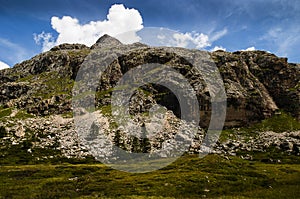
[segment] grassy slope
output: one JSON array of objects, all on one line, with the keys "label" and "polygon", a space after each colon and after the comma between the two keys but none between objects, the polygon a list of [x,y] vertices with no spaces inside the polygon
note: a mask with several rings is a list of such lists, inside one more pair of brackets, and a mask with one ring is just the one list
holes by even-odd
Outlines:
[{"label": "grassy slope", "polygon": [[66,164],[54,165],[50,164],[30,165],[4,166],[0,167],[1,182],[0,193],[0,198],[93,198],[97,197],[106,198],[197,198],[201,197],[216,198],[297,198],[300,194],[300,170],[299,163],[299,156],[296,162],[295,157],[290,157],[295,162],[288,164],[268,164],[257,161],[250,161],[242,160],[236,157],[232,157],[228,160],[220,156],[214,155],[209,155],[202,159],[195,155],[186,155],[167,167],[154,172],[143,174],[132,174],[114,170],[104,165],[96,163],[82,164]]}]

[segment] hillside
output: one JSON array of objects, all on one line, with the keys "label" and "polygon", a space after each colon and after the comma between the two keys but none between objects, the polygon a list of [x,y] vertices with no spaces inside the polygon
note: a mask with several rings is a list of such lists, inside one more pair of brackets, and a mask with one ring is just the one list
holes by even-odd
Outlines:
[{"label": "hillside", "polygon": [[[37,198],[54,197],[81,197],[89,195],[107,197],[154,196],[196,198],[203,195],[213,197],[221,193],[230,196],[239,194],[231,189],[248,176],[252,181],[243,183],[245,187],[256,182],[262,183],[246,189],[243,195],[248,198],[250,190],[259,190],[256,197],[261,197],[264,189],[270,186],[281,187],[284,174],[288,174],[292,190],[296,188],[300,178],[300,65],[291,63],[286,59],[264,51],[249,51],[227,52],[223,51],[207,52],[177,48],[159,47],[152,47],[139,43],[125,45],[106,34],[91,47],[79,44],[64,44],[54,47],[50,51],[40,54],[9,69],[0,70],[0,134],[2,175],[10,187],[8,193],[2,187],[0,196],[4,198],[16,193],[12,187],[15,173],[26,170],[21,180],[30,180],[36,173],[41,180],[48,166],[39,168],[40,164],[58,165],[71,162],[73,166],[66,166],[66,173],[62,172],[62,184],[67,179],[79,178],[89,187],[90,192],[79,189],[78,196],[72,183],[70,194],[65,195],[60,191],[51,196],[50,192],[36,195],[35,188],[31,187],[28,194]],[[89,172],[101,177],[98,168],[111,175],[116,172],[103,165],[98,165],[94,158],[101,160],[102,154],[109,154],[111,149],[108,144],[100,144],[100,156],[92,144],[104,141],[99,135],[106,135],[109,141],[125,151],[133,153],[158,153],[160,157],[173,157],[169,145],[180,129],[186,129],[186,135],[182,135],[183,139],[191,139],[187,147],[184,141],[178,142],[187,154],[171,165],[153,174],[145,174],[145,185],[135,185],[140,190],[135,193],[132,187],[123,190],[124,183],[136,180],[134,175],[125,177],[120,173],[124,178],[120,185],[120,191],[111,195],[107,192],[110,187],[98,187],[102,192],[88,184]],[[152,64],[160,64],[180,74],[177,78],[184,77],[194,90],[196,99],[199,104],[199,110],[195,109],[191,101],[187,100],[188,110],[181,109],[178,97],[168,87],[147,82],[134,91],[128,103],[130,117],[135,123],[130,126],[119,124],[111,112],[113,108],[111,102],[115,89],[126,90],[118,85],[118,81],[126,74],[138,81],[143,78],[143,73],[130,72],[142,65],[151,68],[146,70],[153,78],[157,74],[167,76],[164,70],[151,69]],[[220,73],[226,94],[225,102],[220,105],[219,110],[226,111],[224,130],[212,148],[208,149],[201,145],[207,134],[213,111],[213,103],[219,104],[211,97],[219,92],[214,74],[208,67],[213,64]],[[157,188],[171,185],[167,177],[161,180],[164,185],[154,183],[155,179],[161,177],[167,170],[183,170],[187,181],[173,194],[169,191],[164,194],[163,187],[159,192]],[[194,68],[191,62],[197,55],[210,58],[202,60],[204,71],[208,69],[209,80]],[[149,130],[155,134],[149,138],[130,135],[136,128]],[[224,166],[205,171],[206,167],[186,166],[194,162],[205,165],[210,163]],[[237,182],[221,190],[216,190],[221,178],[223,183]],[[201,180],[216,171],[211,180],[216,184],[211,185]],[[207,152],[211,153],[206,158],[197,160],[194,155]],[[194,189],[200,182],[206,184],[198,194]],[[50,167],[52,181],[59,166]],[[231,169],[244,167],[241,176]],[[84,115],[93,114],[96,119],[91,122]],[[144,186],[153,186],[157,193],[148,191]],[[104,64],[108,64],[100,77],[100,69]],[[269,191],[270,197],[275,197],[278,192]],[[89,99],[92,103],[86,105],[82,99]],[[260,169],[267,169],[272,173],[264,174]],[[78,121],[90,125],[83,126],[77,125]],[[11,166],[15,166],[14,175],[10,171]],[[74,168],[79,163],[88,165]],[[191,175],[198,175],[199,180],[194,179]],[[222,124],[216,124],[216,129],[221,128]],[[97,184],[96,179],[90,178],[93,183]],[[18,186],[25,192],[21,182]],[[168,83],[174,83],[172,79],[167,79]],[[273,175],[280,175],[277,181]],[[254,172],[256,165],[259,171]],[[290,186],[282,189],[290,190]],[[221,117],[216,120],[223,122]],[[108,185],[113,187],[115,182]],[[188,195],[189,190],[194,194]],[[262,180],[267,177],[267,182]]]}]

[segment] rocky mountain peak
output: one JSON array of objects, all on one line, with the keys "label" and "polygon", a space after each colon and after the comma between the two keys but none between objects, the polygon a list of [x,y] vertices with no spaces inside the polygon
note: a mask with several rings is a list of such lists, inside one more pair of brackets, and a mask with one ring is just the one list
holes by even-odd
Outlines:
[{"label": "rocky mountain peak", "polygon": [[92,49],[96,48],[95,47],[102,46],[111,45],[109,46],[122,45],[122,43],[118,40],[116,38],[109,36],[111,35],[105,34],[102,36],[101,36],[91,48]]}]

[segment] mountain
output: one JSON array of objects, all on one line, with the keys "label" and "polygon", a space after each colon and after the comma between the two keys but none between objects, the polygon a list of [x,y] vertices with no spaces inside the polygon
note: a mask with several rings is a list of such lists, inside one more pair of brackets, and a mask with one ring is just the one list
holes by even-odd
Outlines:
[{"label": "mountain", "polygon": [[[282,134],[263,133],[252,139],[257,141],[256,146],[244,141],[229,141],[225,144],[220,142],[214,152],[235,153],[236,149],[230,145],[241,144],[243,150],[262,149],[265,142],[270,146],[278,139],[278,148],[297,154],[300,148],[298,122],[300,118],[300,64],[287,63],[287,58],[280,58],[273,54],[262,51],[240,51],[231,53],[223,51],[209,52],[204,52],[179,48],[152,47],[139,43],[125,45],[116,39],[106,35],[100,38],[91,48],[80,44],[62,44],[53,48],[49,51],[38,55],[9,69],[0,70],[0,134],[1,142],[2,164],[11,161],[23,161],[14,156],[15,151],[22,151],[27,162],[59,157],[87,157],[91,150],[86,144],[82,142],[76,131],[73,114],[80,116],[90,112],[86,109],[74,110],[74,96],[87,92],[84,88],[73,89],[77,82],[81,81],[97,85],[90,87],[96,92],[91,96],[98,120],[89,127],[86,139],[97,136],[97,132],[101,131],[109,137],[111,141],[123,149],[132,152],[152,152],[162,148],[163,142],[174,138],[174,134],[181,126],[186,127],[192,122],[179,119],[185,111],[180,109],[178,98],[170,89],[164,86],[149,83],[139,87],[130,98],[129,111],[137,126],[129,128],[146,127],[157,134],[149,139],[133,136],[129,136],[127,132],[134,131],[117,124],[111,113],[111,99],[114,87],[118,86],[118,82],[123,76],[139,66],[144,65],[158,64],[166,66],[180,74],[193,88],[200,108],[200,121],[196,135],[189,150],[193,152],[201,151],[200,145],[211,120],[212,108],[211,87],[201,72],[195,70],[191,60],[195,60],[195,55],[210,57],[202,60],[205,66],[212,64],[217,68],[223,81],[226,94],[227,103],[226,108],[225,128],[239,128],[259,124],[271,118],[283,116],[291,120],[293,131]],[[163,125],[160,129],[148,121],[154,106],[162,112],[156,112],[154,119],[163,118]],[[108,61],[98,81],[88,81],[100,74],[98,65],[102,65]],[[128,77],[139,79],[142,73],[135,73]],[[192,117],[197,110],[191,109],[190,116]],[[214,82],[214,77],[210,76],[210,81]],[[166,75],[165,71],[161,71],[161,75]],[[90,67],[83,69],[83,64]],[[208,75],[212,75],[212,71],[208,71]]]}]

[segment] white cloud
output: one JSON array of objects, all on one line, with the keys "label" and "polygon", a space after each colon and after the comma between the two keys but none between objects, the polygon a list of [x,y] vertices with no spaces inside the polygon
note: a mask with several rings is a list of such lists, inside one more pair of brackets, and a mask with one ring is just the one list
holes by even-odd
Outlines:
[{"label": "white cloud", "polygon": [[7,68],[10,68],[10,66],[5,63],[1,61],[0,62],[0,70]]},{"label": "white cloud", "polygon": [[165,40],[166,38],[166,36],[164,35],[157,35],[157,39],[161,40]]},{"label": "white cloud", "polygon": [[193,48],[202,49],[211,45],[209,41],[209,36],[202,33],[176,33],[172,35],[175,40],[174,46],[188,48]]},{"label": "white cloud", "polygon": [[226,51],[226,48],[225,48],[221,46],[215,46],[215,47],[210,50],[210,51],[215,52],[213,51],[221,50]]},{"label": "white cloud", "polygon": [[289,60],[294,61],[300,60],[299,59],[299,53],[298,49],[300,44],[300,34],[299,36],[300,27],[299,25],[295,25],[293,26],[273,27],[269,29],[267,33],[260,38],[261,41],[266,42],[267,42],[269,49],[273,49],[274,53],[279,56],[289,57]]},{"label": "white cloud", "polygon": [[255,47],[250,47],[244,50],[240,50],[243,51],[255,51],[256,50]]},{"label": "white cloud", "polygon": [[42,33],[38,35],[36,34],[34,34],[34,39],[36,43],[36,44],[41,45],[42,45],[42,48],[43,52],[48,50],[53,47],[56,43],[53,38],[51,34],[49,33],[42,32]]},{"label": "white cloud", "polygon": [[266,37],[277,38],[278,38],[279,35],[282,34],[282,29],[278,27],[277,28],[271,29],[269,30]]},{"label": "white cloud", "polygon": [[209,35],[202,33],[194,32],[180,33],[176,33],[172,36],[175,40],[175,41],[174,45],[179,47],[192,48],[203,49],[210,46],[214,41],[218,40],[222,37],[227,34],[228,31],[226,27],[222,30],[217,32],[210,33]]},{"label": "white cloud", "polygon": [[211,35],[209,40],[211,41],[209,42],[213,42],[220,39],[221,37],[225,36],[228,32],[227,28],[224,28],[223,30],[210,34]]},{"label": "white cloud", "polygon": [[218,32],[212,32],[208,34],[201,33],[196,31],[183,33],[173,30],[166,28],[150,27],[146,27],[139,31],[138,34],[141,38],[141,42],[147,44],[151,46],[161,46],[180,47],[192,49],[206,49],[211,46],[213,42],[219,39],[226,34],[227,34],[227,30],[226,28]]},{"label": "white cloud", "polygon": [[51,33],[47,33],[43,32],[38,35],[34,34],[34,38],[37,44],[41,44],[44,51],[48,50],[52,47],[64,43],[79,43],[84,44],[90,46],[95,43],[98,38],[105,34],[108,34],[115,37],[124,43],[131,43],[140,41],[140,39],[135,33],[143,28],[143,20],[140,14],[136,9],[132,9],[126,8],[121,4],[115,4],[110,7],[106,20],[100,21],[91,21],[85,24],[80,24],[79,20],[75,18],[69,16],[65,16],[61,18],[54,16],[51,19],[51,24],[53,29],[58,33],[58,37],[55,39]]},{"label": "white cloud", "polygon": [[[149,33],[143,33],[143,35],[152,39],[141,38],[138,32],[144,29],[142,17],[138,10],[126,8],[121,4],[114,4],[108,11],[107,19],[98,21],[91,21],[85,24],[80,24],[79,20],[69,16],[65,16],[61,18],[54,16],[51,19],[51,23],[52,27],[58,34],[57,38],[54,38],[52,34],[43,32],[40,35],[34,34],[34,39],[37,44],[42,45],[42,50],[47,51],[52,47],[64,43],[80,43],[90,46],[94,44],[98,38],[105,34],[107,34],[115,37],[124,43],[129,43],[138,42],[142,40],[147,44],[152,44],[159,45],[201,49],[211,46],[212,43],[227,34],[227,27],[220,31],[207,34],[196,32],[190,32],[182,33],[169,30],[161,30],[159,31],[155,30],[154,33],[158,32],[160,34],[155,34],[155,37],[151,36],[153,33],[153,29],[148,29]],[[154,39],[156,41],[150,41]]]},{"label": "white cloud", "polygon": [[0,59],[4,59],[11,64],[12,64],[23,61],[24,60],[28,58],[31,53],[27,50],[21,46],[4,38],[0,38]]}]

